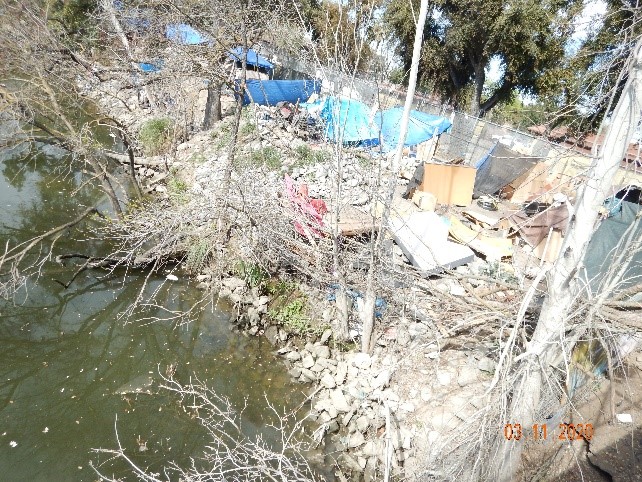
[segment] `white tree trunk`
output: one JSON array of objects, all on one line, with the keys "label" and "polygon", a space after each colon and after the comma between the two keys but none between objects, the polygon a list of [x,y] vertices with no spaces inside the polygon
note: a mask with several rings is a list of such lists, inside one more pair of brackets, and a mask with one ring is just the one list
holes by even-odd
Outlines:
[{"label": "white tree trunk", "polygon": [[[616,173],[625,154],[639,120],[642,107],[642,40],[637,44],[630,61],[627,80],[618,103],[611,116],[610,124],[602,146],[588,174],[588,180],[580,192],[559,257],[550,273],[547,296],[544,302],[537,325],[526,351],[525,362],[530,364],[520,383],[521,389],[514,392],[510,412],[512,418],[505,423],[518,423],[527,428],[533,423],[542,423],[534,418],[539,402],[543,380],[546,375],[539,367],[547,369],[563,348],[562,340],[567,329],[573,303],[581,292],[583,284],[578,278],[587,246],[593,234],[600,209],[611,188]],[[506,443],[501,451],[500,480],[511,480],[519,464],[522,446],[513,442]]]},{"label": "white tree trunk", "polygon": [[369,353],[373,350],[374,340],[375,306],[376,296],[374,282],[374,278],[376,271],[376,262],[383,238],[382,233],[390,213],[390,206],[394,192],[405,141],[407,135],[410,113],[415,91],[424,29],[428,6],[428,0],[421,0],[420,14],[417,22],[409,84],[400,129],[400,136],[392,167],[393,176],[391,180],[390,190],[382,218],[380,230],[375,241],[372,245],[371,257],[363,308],[360,314],[362,323],[361,350],[365,353]]},{"label": "white tree trunk", "polygon": [[410,113],[415,92],[423,38],[423,34],[428,6],[428,0],[421,0],[420,11],[417,23],[413,51],[412,61],[408,87],[400,129],[400,136],[393,164],[393,173],[398,173],[400,163],[407,134],[409,121]]}]

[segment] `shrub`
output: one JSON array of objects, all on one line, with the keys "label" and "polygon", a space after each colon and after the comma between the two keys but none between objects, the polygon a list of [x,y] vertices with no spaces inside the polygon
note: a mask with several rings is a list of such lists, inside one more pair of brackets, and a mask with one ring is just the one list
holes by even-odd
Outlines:
[{"label": "shrub", "polygon": [[166,118],[158,118],[147,121],[141,125],[139,133],[141,142],[146,155],[157,155],[167,151],[171,145],[172,123],[170,119]]}]

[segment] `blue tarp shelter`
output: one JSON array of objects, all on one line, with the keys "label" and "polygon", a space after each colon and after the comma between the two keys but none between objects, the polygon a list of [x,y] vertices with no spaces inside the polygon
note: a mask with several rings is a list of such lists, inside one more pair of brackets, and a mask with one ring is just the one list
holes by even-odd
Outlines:
[{"label": "blue tarp shelter", "polygon": [[[451,127],[450,119],[413,110],[411,110],[407,134],[404,146],[414,146],[431,139],[437,128],[437,135],[439,135]],[[403,107],[396,107],[376,114],[374,121],[374,125],[377,130],[380,126],[385,151],[386,150],[395,149],[399,140],[401,121],[403,114]]]},{"label": "blue tarp shelter", "polygon": [[325,137],[335,142],[339,140],[341,131],[343,131],[342,140],[343,144],[355,144],[365,146],[374,146],[379,144],[379,132],[369,122],[370,114],[370,110],[364,103],[351,99],[341,99],[333,97],[327,97],[323,102],[320,116],[325,123]]},{"label": "blue tarp shelter", "polygon": [[261,105],[274,105],[282,101],[293,103],[293,104],[300,103],[306,100],[314,93],[319,93],[321,88],[320,82],[312,80],[258,80],[252,79],[246,81],[246,91],[244,94],[244,104],[248,104],[251,102]]},{"label": "blue tarp shelter", "polygon": [[[265,58],[252,49],[247,49],[247,65],[253,66],[264,69],[268,70],[272,70],[275,66]],[[243,47],[240,46],[230,50],[228,57],[232,59],[237,62],[242,62],[244,50]]]},{"label": "blue tarp shelter", "polygon": [[171,24],[166,26],[166,30],[165,34],[166,38],[184,45],[199,45],[208,43],[209,39],[207,38],[192,27],[186,24]]}]

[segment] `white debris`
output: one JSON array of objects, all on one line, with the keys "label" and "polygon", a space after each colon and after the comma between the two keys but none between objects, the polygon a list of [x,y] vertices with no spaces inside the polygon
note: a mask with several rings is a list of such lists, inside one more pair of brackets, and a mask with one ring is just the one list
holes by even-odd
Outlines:
[{"label": "white debris", "polygon": [[616,414],[616,417],[619,422],[624,423],[631,423],[633,422],[632,417],[630,414],[626,413],[622,414]]}]

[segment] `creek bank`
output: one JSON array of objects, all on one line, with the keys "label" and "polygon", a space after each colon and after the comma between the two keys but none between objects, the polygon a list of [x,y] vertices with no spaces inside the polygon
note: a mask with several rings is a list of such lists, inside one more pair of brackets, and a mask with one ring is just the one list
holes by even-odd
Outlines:
[{"label": "creek bank", "polygon": [[[331,329],[321,329],[302,335],[275,321],[271,315],[274,298],[264,294],[257,288],[250,288],[244,279],[236,277],[223,278],[219,284],[214,284],[209,275],[202,275],[196,278],[202,289],[213,288],[233,304],[238,315],[231,320],[231,329],[252,336],[264,336],[285,364],[292,379],[307,386],[309,401],[307,416],[317,423],[318,427],[312,436],[316,447],[324,447],[325,463],[339,467],[344,475],[351,474],[351,480],[380,480],[388,460],[393,473],[411,478],[418,475],[426,456],[436,456],[450,434],[472,424],[476,414],[485,409],[484,392],[488,387],[496,364],[489,356],[492,347],[480,346],[466,353],[455,350],[440,350],[429,325],[420,321],[403,321],[383,331],[373,355],[349,350],[349,345],[335,342]],[[333,304],[318,295],[309,301],[315,311],[334,314]],[[312,297],[312,290],[301,287],[308,297]]]}]

